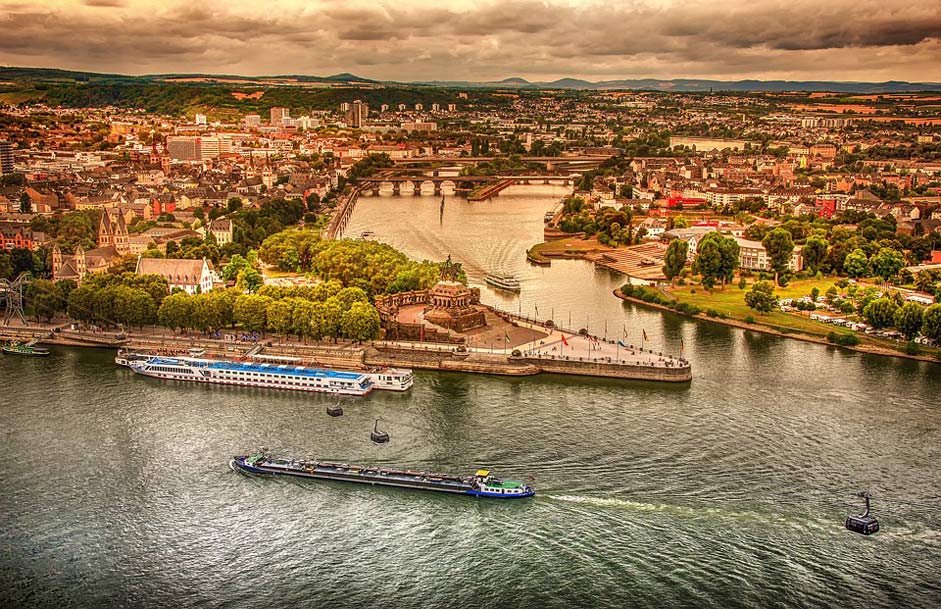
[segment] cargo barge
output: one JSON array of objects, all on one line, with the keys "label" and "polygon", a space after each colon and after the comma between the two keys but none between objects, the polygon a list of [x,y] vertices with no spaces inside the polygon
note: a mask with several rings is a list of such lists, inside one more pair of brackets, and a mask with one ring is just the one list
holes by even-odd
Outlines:
[{"label": "cargo barge", "polygon": [[235,456],[230,462],[234,470],[253,474],[284,475],[302,478],[351,482],[492,498],[509,499],[531,497],[536,493],[531,486],[522,482],[498,479],[487,470],[477,470],[474,475],[466,476],[393,469],[382,467],[351,465],[330,462],[274,457],[266,452],[260,452],[255,454]]}]

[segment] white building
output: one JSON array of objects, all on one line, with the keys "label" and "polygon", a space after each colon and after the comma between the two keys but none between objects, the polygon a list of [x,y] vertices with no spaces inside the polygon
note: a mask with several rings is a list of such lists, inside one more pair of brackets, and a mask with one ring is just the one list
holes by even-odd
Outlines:
[{"label": "white building", "polygon": [[[749,240],[739,237],[734,237],[740,248],[739,257],[739,267],[748,270],[771,271],[770,261],[765,248],[761,242]],[[800,246],[795,246],[788,268],[793,272],[798,272],[802,270],[803,264],[801,250]]]},{"label": "white building", "polygon": [[171,293],[176,287],[189,294],[204,293],[211,291],[213,287],[213,271],[210,263],[207,259],[197,260],[149,258],[138,257],[136,274],[141,275],[156,274],[166,279]]}]

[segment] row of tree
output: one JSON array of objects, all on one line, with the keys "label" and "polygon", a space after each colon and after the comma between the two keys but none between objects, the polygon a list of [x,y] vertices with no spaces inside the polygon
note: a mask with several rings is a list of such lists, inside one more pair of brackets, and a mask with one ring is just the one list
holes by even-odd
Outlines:
[{"label": "row of tree", "polygon": [[402,253],[388,245],[371,241],[340,240],[336,241],[320,240],[316,231],[301,229],[290,229],[267,238],[259,250],[258,255],[261,260],[287,271],[300,272],[312,272],[325,281],[336,279],[346,286],[359,287],[370,296],[429,288],[437,282],[440,276],[440,263],[425,261],[418,262],[411,260]]}]

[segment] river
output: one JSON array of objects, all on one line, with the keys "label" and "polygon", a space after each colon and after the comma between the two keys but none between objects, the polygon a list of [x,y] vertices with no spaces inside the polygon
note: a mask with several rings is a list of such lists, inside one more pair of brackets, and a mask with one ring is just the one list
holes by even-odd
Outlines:
[{"label": "river", "polygon": [[[450,253],[477,286],[490,270],[509,270],[522,280],[521,302],[483,288],[486,303],[554,316],[558,322],[626,337],[636,344],[645,329],[653,348],[683,354],[693,363],[694,381],[680,386],[543,376],[519,379],[420,371],[409,394],[378,393],[346,403],[343,418],[326,417],[327,397],[160,382],[114,367],[107,351],[56,348],[48,359],[1,358],[0,432],[5,465],[0,474],[0,606],[7,607],[827,607],[937,607],[941,602],[941,467],[941,368],[927,363],[873,356],[748,332],[635,307],[610,296],[619,279],[579,261],[555,261],[550,268],[528,266],[522,253],[541,236],[543,214],[563,192],[560,188],[535,186],[510,188],[491,202],[471,203],[447,196],[443,217],[436,197],[363,197],[351,219],[347,234],[368,230],[414,257],[439,259]],[[246,477],[230,470],[227,458],[263,444],[284,454],[462,472],[485,466],[514,478],[532,476],[539,495],[530,501],[501,502],[350,485]],[[862,506],[852,493],[869,489],[884,530],[869,539],[843,530],[842,519]],[[374,416],[380,416],[393,441],[379,447],[368,440]]]}]

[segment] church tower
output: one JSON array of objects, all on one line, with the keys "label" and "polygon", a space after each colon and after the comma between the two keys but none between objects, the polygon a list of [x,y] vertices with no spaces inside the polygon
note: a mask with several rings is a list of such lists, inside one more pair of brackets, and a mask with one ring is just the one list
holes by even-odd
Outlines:
[{"label": "church tower", "polygon": [[76,273],[80,278],[84,278],[87,272],[87,263],[84,249],[79,245],[77,245],[74,254],[74,262]]},{"label": "church tower", "polygon": [[125,255],[130,252],[129,241],[129,235],[125,220],[123,213],[119,209],[113,233],[112,242],[118,254]]},{"label": "church tower", "polygon": [[63,260],[62,253],[57,243],[54,244],[51,256],[52,272],[53,280],[57,280],[59,272],[63,264]]},{"label": "church tower", "polygon": [[99,227],[98,242],[99,247],[105,247],[115,245],[114,238],[114,231],[111,220],[110,214],[107,210],[103,210]]}]

